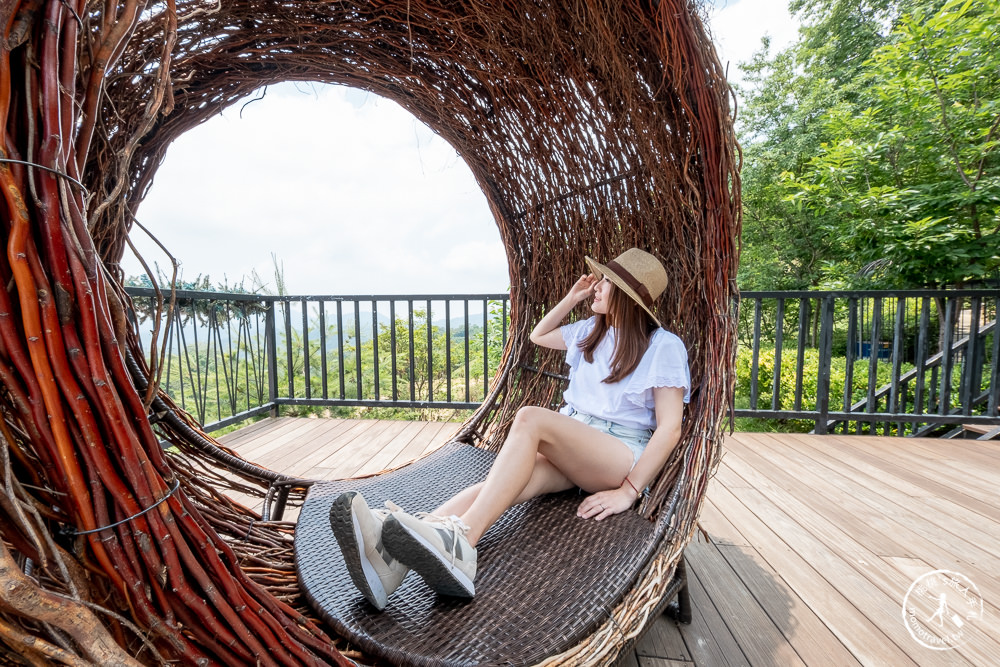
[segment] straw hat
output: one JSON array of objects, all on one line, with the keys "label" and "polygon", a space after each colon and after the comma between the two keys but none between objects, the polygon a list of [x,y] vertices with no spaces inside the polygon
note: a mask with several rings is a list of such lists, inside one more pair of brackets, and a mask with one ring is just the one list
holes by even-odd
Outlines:
[{"label": "straw hat", "polygon": [[665,290],[667,283],[667,274],[660,261],[653,255],[637,248],[631,248],[603,266],[589,257],[584,257],[589,269],[598,279],[607,278],[642,307],[652,318],[657,325],[663,327],[652,311],[652,307]]}]

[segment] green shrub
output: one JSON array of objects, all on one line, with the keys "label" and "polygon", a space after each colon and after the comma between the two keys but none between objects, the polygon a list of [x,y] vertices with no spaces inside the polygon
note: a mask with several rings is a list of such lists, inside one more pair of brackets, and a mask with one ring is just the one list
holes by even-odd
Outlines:
[{"label": "green shrub", "polygon": [[[797,351],[795,347],[783,347],[780,373],[775,410],[795,410]],[[803,357],[801,410],[816,410],[819,371],[819,351],[814,348],[806,348]],[[735,404],[737,408],[750,409],[752,365],[752,349],[741,347],[738,351],[736,362]],[[758,409],[771,409],[771,404],[775,362],[775,350],[761,348],[759,352],[758,367]],[[753,419],[741,419],[734,424],[738,430],[799,432],[812,430],[814,424],[813,420]],[[833,357],[831,361],[829,406],[831,410],[840,410],[843,406],[843,397],[847,366],[845,357]],[[855,403],[866,398],[868,390],[869,359],[861,359],[854,362],[850,402]],[[892,367],[890,363],[881,361],[876,364],[876,390],[891,382]],[[902,369],[904,373],[913,366],[904,363]]]}]

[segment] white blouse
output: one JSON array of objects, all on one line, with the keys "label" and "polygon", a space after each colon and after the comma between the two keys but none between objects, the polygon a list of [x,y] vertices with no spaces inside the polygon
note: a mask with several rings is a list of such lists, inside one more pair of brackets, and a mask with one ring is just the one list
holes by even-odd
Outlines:
[{"label": "white blouse", "polygon": [[560,327],[567,348],[566,361],[570,368],[570,383],[563,396],[567,406],[581,412],[637,429],[656,429],[653,387],[678,387],[684,389],[683,403],[690,402],[690,378],[686,348],[679,337],[661,328],[652,333],[648,347],[634,371],[618,382],[611,384],[602,382],[611,373],[610,364],[614,349],[615,329],[611,327],[594,351],[593,362],[587,362],[578,344],[594,329],[596,317],[591,318]]}]

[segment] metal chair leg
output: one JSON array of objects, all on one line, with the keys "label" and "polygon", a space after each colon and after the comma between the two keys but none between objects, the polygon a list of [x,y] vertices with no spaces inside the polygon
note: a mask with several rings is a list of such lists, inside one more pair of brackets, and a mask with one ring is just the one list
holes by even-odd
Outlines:
[{"label": "metal chair leg", "polygon": [[692,620],[692,611],[686,573],[686,565],[683,554],[677,566],[676,576],[683,582],[678,590],[676,600],[670,602],[664,609],[664,614],[676,622],[686,624],[690,624]]},{"label": "metal chair leg", "polygon": [[278,521],[282,520],[291,488],[291,486],[286,484],[281,486],[278,491],[276,497],[273,511],[272,512],[272,520]]}]

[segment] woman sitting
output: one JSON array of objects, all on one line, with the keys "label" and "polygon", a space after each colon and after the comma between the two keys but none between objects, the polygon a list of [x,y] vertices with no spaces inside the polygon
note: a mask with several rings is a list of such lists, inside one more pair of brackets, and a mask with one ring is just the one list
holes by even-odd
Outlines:
[{"label": "woman sitting", "polygon": [[[679,439],[684,404],[690,400],[690,381],[686,350],[680,338],[662,328],[651,309],[667,285],[667,275],[660,262],[650,254],[633,247],[605,266],[586,258],[591,274],[580,277],[564,298],[537,323],[529,338],[540,346],[566,351],[571,380],[564,394],[565,405],[559,412],[537,407],[521,407],[486,479],[456,494],[433,512],[410,515],[389,501],[386,509],[371,510],[358,492],[347,492],[334,501],[330,514],[331,525],[355,585],[376,608],[382,609],[410,569],[415,570],[439,594],[467,597],[474,596],[478,541],[508,508],[537,496],[578,487],[591,494],[580,503],[576,514],[583,520],[601,520],[629,509],[661,470]],[[580,301],[592,295],[592,318],[561,326],[562,321]]]}]

